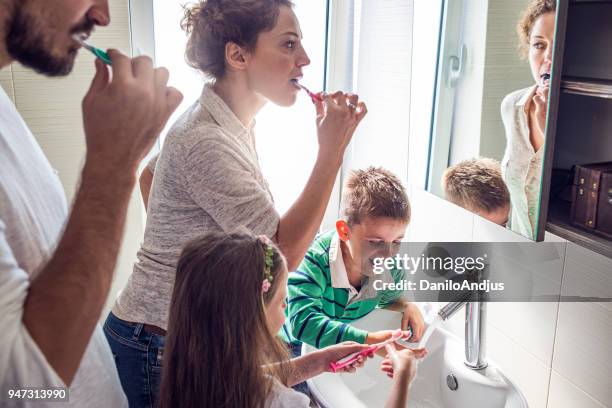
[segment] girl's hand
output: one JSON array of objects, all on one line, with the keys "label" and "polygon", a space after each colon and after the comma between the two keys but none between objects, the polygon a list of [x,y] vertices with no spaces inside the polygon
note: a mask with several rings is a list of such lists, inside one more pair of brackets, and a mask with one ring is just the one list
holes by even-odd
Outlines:
[{"label": "girl's hand", "polygon": [[412,335],[409,340],[412,342],[418,342],[421,338],[423,334],[425,326],[423,318],[421,313],[417,306],[413,303],[408,302],[406,305],[402,315],[401,328],[403,330],[407,330],[410,326],[412,333]]},{"label": "girl's hand", "polygon": [[548,104],[549,92],[549,85],[547,81],[544,85],[538,85],[536,92],[532,99],[535,106],[536,123],[539,131],[543,136],[545,131],[546,125],[546,120]]},{"label": "girl's hand", "polygon": [[[327,347],[316,351],[318,359],[318,364],[320,368],[320,372],[331,372],[330,367],[330,363],[335,362],[354,353],[363,351],[368,348],[368,344],[361,344],[354,342],[344,342],[339,344]],[[339,371],[340,372],[355,372],[357,368],[359,368],[363,366],[367,358],[371,358],[372,354],[366,357],[360,357],[352,364]]]},{"label": "girl's hand", "polygon": [[408,385],[414,378],[416,374],[416,359],[423,359],[427,354],[427,350],[423,348],[419,349],[403,349],[399,351],[390,345],[386,345],[387,357],[381,362],[381,370],[386,373],[388,377],[393,378],[397,376],[405,380]]},{"label": "girl's hand", "polygon": [[358,125],[368,112],[365,103],[359,101],[358,95],[352,94],[346,94],[340,91],[332,94],[319,94],[323,100],[315,102],[317,114],[316,120],[319,146],[320,152],[325,155],[329,155],[341,160],[345,149],[352,137],[354,132]]}]

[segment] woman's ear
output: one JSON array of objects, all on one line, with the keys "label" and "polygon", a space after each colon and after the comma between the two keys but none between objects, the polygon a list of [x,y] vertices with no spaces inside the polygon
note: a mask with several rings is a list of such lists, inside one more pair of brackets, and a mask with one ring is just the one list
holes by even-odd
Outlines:
[{"label": "woman's ear", "polygon": [[228,69],[233,70],[245,70],[247,63],[246,52],[242,47],[233,42],[227,42],[225,48],[225,58]]},{"label": "woman's ear", "polygon": [[345,220],[337,220],[336,223],[336,230],[338,235],[341,240],[345,242],[349,240],[350,236],[350,228]]}]

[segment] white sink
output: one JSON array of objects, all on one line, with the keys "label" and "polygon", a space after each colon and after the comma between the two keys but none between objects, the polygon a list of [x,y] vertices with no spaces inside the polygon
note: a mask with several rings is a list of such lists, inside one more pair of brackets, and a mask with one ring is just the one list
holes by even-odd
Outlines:
[{"label": "white sink", "polygon": [[[490,362],[486,369],[475,371],[463,365],[464,353],[463,342],[445,330],[436,328],[427,342],[428,356],[419,362],[417,376],[410,387],[408,408],[528,408],[526,400],[517,387]],[[313,396],[322,407],[331,408],[383,408],[391,387],[391,380],[380,369],[381,358],[377,356],[354,374],[337,374],[325,373],[313,378],[308,381]],[[399,328],[401,316],[398,312],[376,310],[367,316],[353,323],[356,327],[371,331]],[[313,352],[314,347],[304,344],[303,353]],[[448,383],[456,382],[456,390],[450,390]]]}]

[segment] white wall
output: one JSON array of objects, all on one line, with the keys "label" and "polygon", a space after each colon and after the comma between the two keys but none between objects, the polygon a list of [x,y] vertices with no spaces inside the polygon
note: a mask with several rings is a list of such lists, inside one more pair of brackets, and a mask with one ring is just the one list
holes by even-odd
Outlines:
[{"label": "white wall", "polygon": [[[353,89],[368,106],[368,113],[355,133],[347,152],[344,170],[362,168],[372,165],[385,167],[403,179],[407,177],[408,164],[407,160],[409,125],[409,115],[411,103],[411,94],[412,25],[414,6],[414,1],[389,0],[385,2],[362,1],[360,29],[358,48]],[[386,94],[384,98],[377,97],[382,93]]]},{"label": "white wall", "polygon": [[[85,151],[85,140],[82,126],[81,101],[87,90],[94,73],[93,57],[88,53],[81,51],[77,59],[73,73],[69,76],[61,79],[44,77],[15,63],[7,69],[0,70],[0,83],[10,96],[41,146],[53,167],[58,171],[66,193],[67,200],[71,202],[79,179]],[[116,270],[115,279],[102,319],[104,318],[117,293],[124,285],[132,269],[132,265],[143,236],[144,227],[141,215],[143,210],[137,189],[129,205],[127,222],[124,239]],[[110,0],[111,23],[109,27],[98,29],[91,38],[91,43],[103,48],[116,48],[130,55],[130,36],[127,0]]]}]

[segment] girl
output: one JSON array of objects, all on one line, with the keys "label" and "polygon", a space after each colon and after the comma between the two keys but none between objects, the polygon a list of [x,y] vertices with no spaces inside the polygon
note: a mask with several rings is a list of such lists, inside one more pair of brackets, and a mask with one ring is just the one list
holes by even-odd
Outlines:
[{"label": "girl", "polygon": [[119,376],[132,408],[155,407],[166,331],[169,323],[168,313],[177,261],[183,244],[202,233],[233,230],[242,226],[254,233],[272,237],[287,256],[289,269],[297,267],[319,227],[347,146],[358,124],[366,113],[365,105],[354,95],[339,93],[324,96],[316,104],[319,152],[310,177],[301,195],[287,213],[281,216],[275,211],[273,199],[259,165],[253,129],[255,115],[269,101],[282,106],[292,105],[301,89],[295,84],[310,61],[301,44],[301,31],[290,0],[209,0],[197,2],[186,10],[184,26],[189,35],[186,54],[187,61],[211,80],[204,88],[200,99],[178,119],[170,131],[155,167],[148,205],[148,214],[145,234],[131,277],[119,296],[105,324],[105,332],[115,355]]},{"label": "girl", "polygon": [[[326,348],[293,360],[287,360],[287,351],[275,336],[283,324],[288,273],[285,260],[275,245],[267,239],[246,234],[231,234],[213,233],[192,241],[185,247],[178,263],[171,306],[160,398],[160,408],[181,407],[254,407],[309,407],[309,398],[288,387],[326,371],[330,363],[358,351],[364,350],[368,346],[348,342]],[[394,376],[393,392],[389,399],[388,407],[405,407],[409,383],[414,375],[414,356],[423,357],[424,350],[395,352],[390,346],[391,358],[383,363],[383,369]],[[354,367],[349,367],[347,371],[353,371],[364,362],[360,359]]]}]

